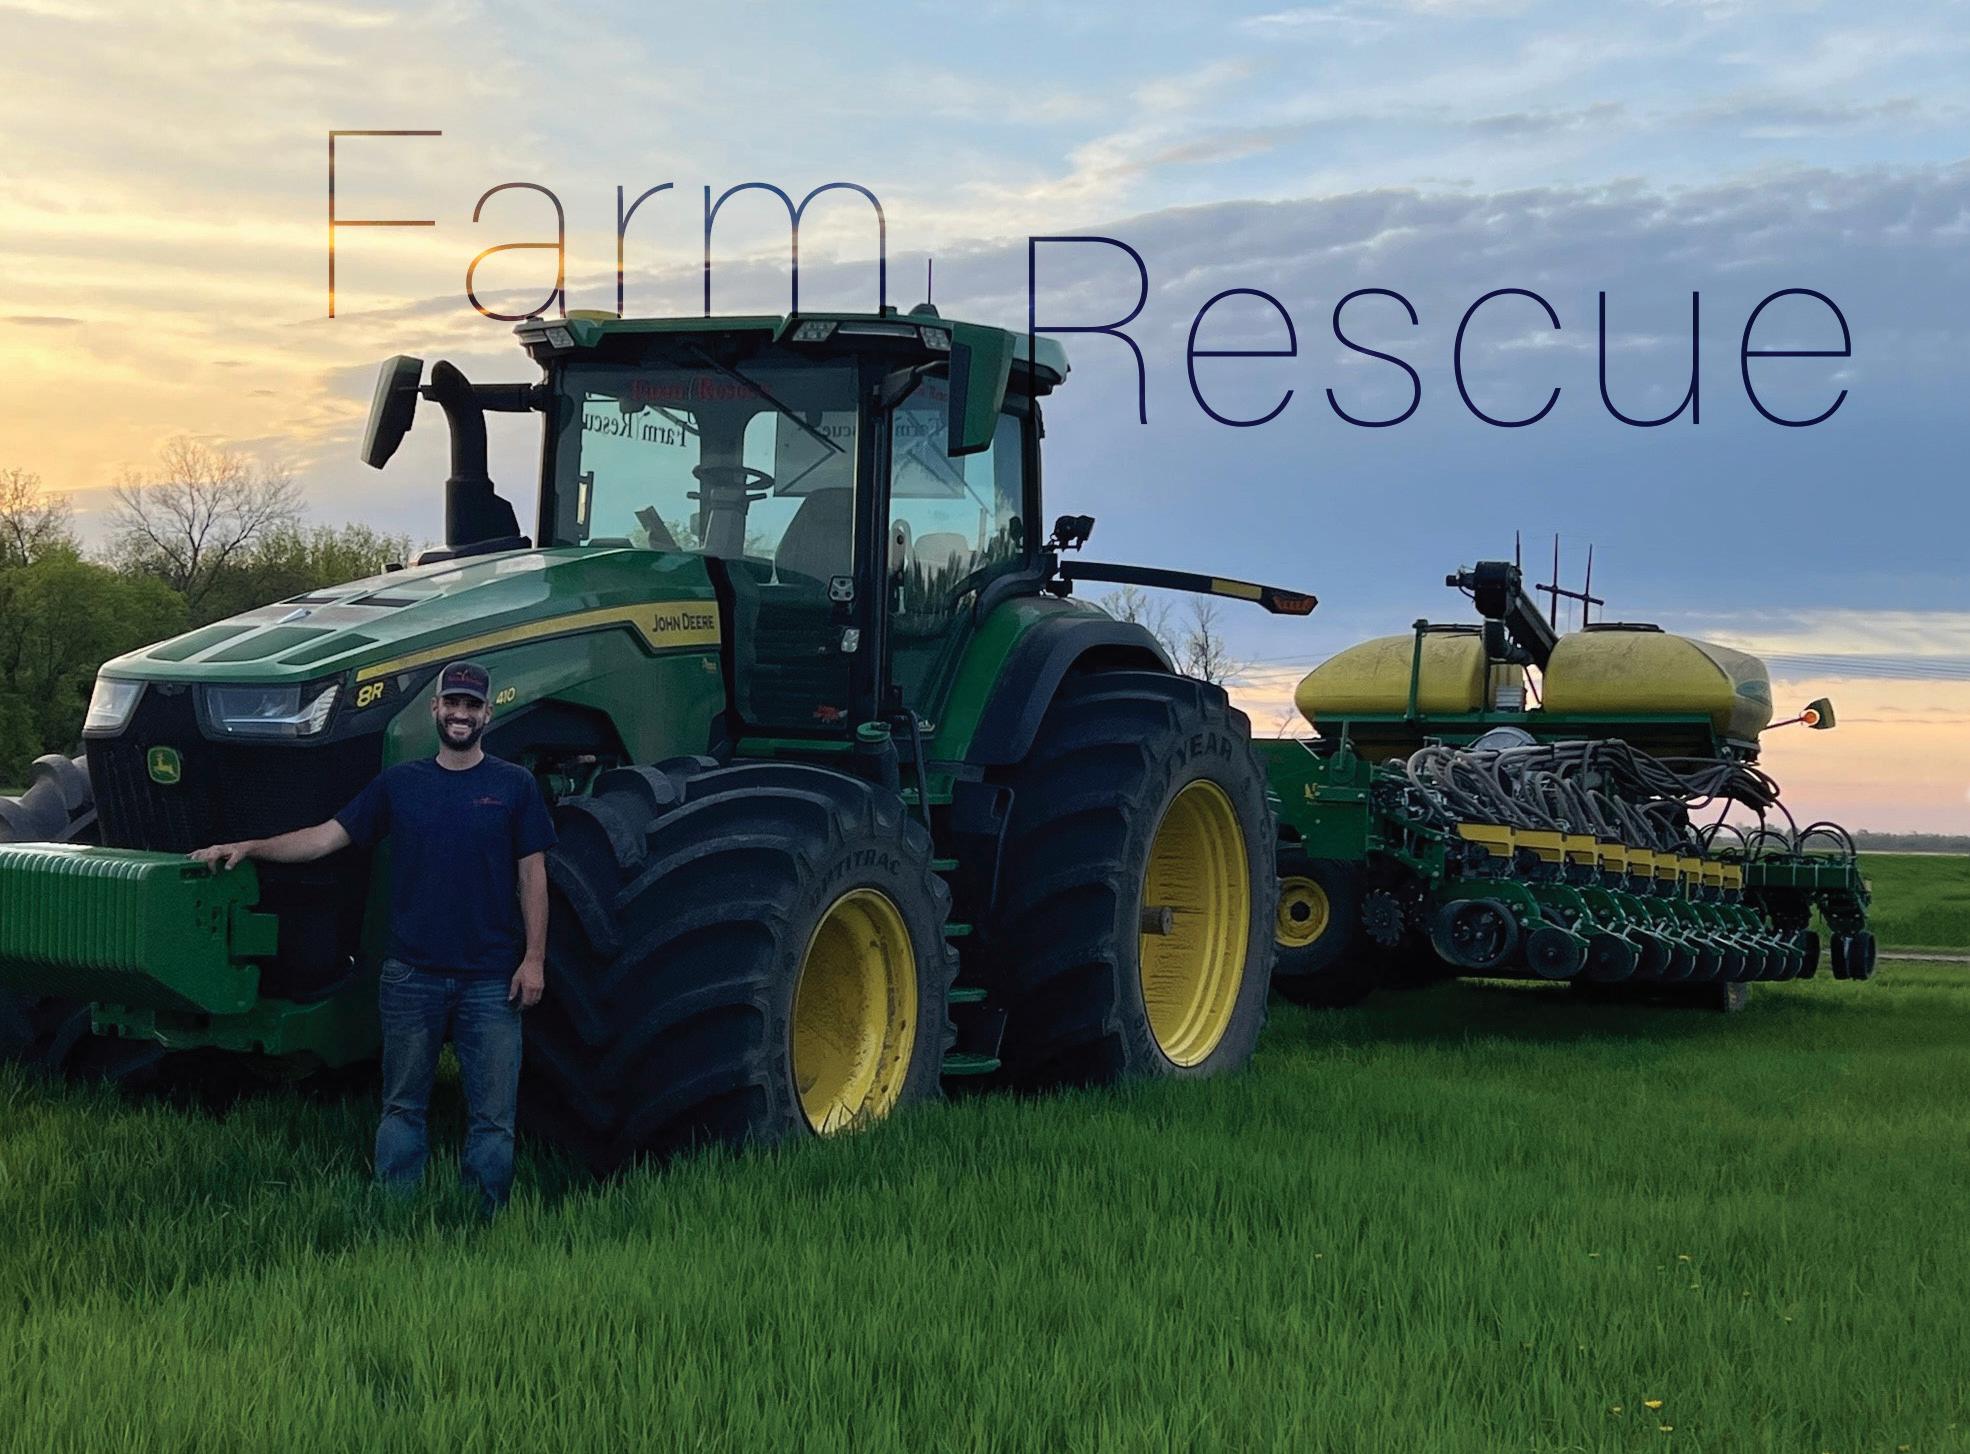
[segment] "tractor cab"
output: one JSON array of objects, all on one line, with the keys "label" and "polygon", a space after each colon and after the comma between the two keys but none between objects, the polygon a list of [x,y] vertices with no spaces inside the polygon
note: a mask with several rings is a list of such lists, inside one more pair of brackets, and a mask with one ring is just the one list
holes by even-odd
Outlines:
[{"label": "tractor cab", "polygon": [[962,650],[972,601],[996,579],[1034,572],[1039,552],[1038,399],[1066,377],[1065,352],[1047,340],[1029,357],[1026,339],[1002,330],[946,322],[926,305],[908,314],[638,320],[591,315],[522,324],[516,333],[545,376],[537,385],[470,385],[442,362],[423,385],[418,360],[396,359],[385,365],[364,456],[374,466],[388,460],[420,396],[440,402],[453,428],[453,465],[442,559],[514,547],[512,513],[484,475],[483,410],[532,409],[545,416],[536,541],[542,546],[684,553],[702,558],[731,620],[733,707],[746,733],[832,736],[903,708],[933,718]]}]

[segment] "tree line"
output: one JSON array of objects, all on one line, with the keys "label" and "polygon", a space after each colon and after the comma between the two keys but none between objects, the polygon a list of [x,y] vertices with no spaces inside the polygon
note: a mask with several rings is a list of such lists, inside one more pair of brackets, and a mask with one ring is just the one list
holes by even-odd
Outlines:
[{"label": "tree line", "polygon": [[291,470],[230,449],[182,437],[166,443],[152,467],[125,472],[111,490],[103,543],[86,550],[75,529],[72,500],[44,489],[38,475],[20,468],[0,469],[0,784],[20,786],[32,759],[47,751],[76,752],[94,676],[101,663],[124,652],[271,601],[381,572],[388,563],[405,561],[415,547],[411,539],[359,524],[308,523]]}]

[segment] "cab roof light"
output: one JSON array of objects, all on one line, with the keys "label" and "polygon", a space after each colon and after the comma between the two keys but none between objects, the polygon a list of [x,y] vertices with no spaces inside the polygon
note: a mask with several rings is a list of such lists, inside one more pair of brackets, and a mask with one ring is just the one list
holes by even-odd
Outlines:
[{"label": "cab roof light", "polygon": [[919,336],[919,327],[914,324],[898,322],[845,322],[838,325],[838,331],[845,335],[902,337],[913,338]]}]

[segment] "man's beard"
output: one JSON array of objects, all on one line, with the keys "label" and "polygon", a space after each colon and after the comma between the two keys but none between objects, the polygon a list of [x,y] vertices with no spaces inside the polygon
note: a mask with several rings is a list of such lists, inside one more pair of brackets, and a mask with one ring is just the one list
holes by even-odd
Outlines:
[{"label": "man's beard", "polygon": [[469,724],[469,734],[463,741],[454,740],[453,731],[456,727],[468,725],[463,723],[447,721],[442,723],[441,742],[447,748],[454,751],[467,751],[477,744],[485,731],[485,724]]}]

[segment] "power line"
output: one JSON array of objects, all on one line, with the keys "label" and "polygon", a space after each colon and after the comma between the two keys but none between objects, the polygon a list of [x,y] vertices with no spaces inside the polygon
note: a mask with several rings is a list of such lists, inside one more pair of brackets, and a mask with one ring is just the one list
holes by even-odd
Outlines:
[{"label": "power line", "polygon": [[[1788,669],[1795,672],[1868,679],[1934,681],[1970,681],[1970,658],[1959,656],[1924,656],[1919,654],[1803,653],[1754,654],[1769,668]],[[1244,666],[1315,667],[1331,659],[1331,655],[1311,657],[1296,654],[1287,656],[1242,658]]]}]

